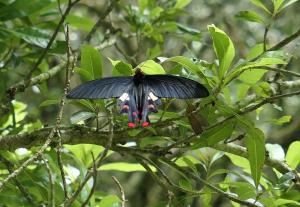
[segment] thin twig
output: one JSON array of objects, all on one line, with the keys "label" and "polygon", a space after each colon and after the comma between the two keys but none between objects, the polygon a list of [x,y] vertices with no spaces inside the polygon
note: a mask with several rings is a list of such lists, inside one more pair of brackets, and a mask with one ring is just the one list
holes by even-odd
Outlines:
[{"label": "thin twig", "polygon": [[[98,155],[98,157],[96,158],[96,162],[97,170],[101,165],[102,163],[112,145],[114,133],[113,130],[113,124],[111,118],[111,116],[109,116],[110,121],[109,122],[109,138],[106,144],[104,151]],[[84,187],[85,185],[92,176],[94,174],[89,169],[88,172],[83,180],[77,189],[72,195],[71,197],[64,202],[64,206],[67,207],[72,205],[72,204],[76,199]]]},{"label": "thin twig", "polygon": [[51,169],[48,163],[48,160],[43,157],[45,156],[41,155],[41,158],[48,174],[49,181],[50,187],[50,192],[48,200],[49,207],[55,207],[54,188],[54,186],[53,175],[51,171]]},{"label": "thin twig", "polygon": [[173,168],[187,176],[192,179],[205,185],[212,190],[220,194],[226,198],[230,199],[230,200],[238,203],[242,205],[253,207],[260,207],[257,204],[242,200],[238,198],[238,197],[228,193],[216,187],[210,183],[198,176],[196,176],[191,172],[180,167],[178,165],[171,161],[166,158],[162,157],[161,156],[160,160],[168,165]]},{"label": "thin twig", "polygon": [[[20,191],[22,195],[23,195],[29,204],[34,205],[34,203],[31,197],[28,192],[24,187],[18,180],[17,178],[14,178],[14,181],[17,187]],[[12,163],[8,160],[1,156],[0,157],[0,161],[5,165],[7,169],[10,174],[13,172],[13,163]]]},{"label": "thin twig", "polygon": [[265,28],[264,32],[263,41],[263,51],[266,52],[267,50],[267,37],[271,24],[270,22]]},{"label": "thin twig", "polygon": [[115,6],[116,4],[119,0],[112,0],[109,5],[103,13],[98,17],[98,21],[96,23],[87,35],[85,39],[86,42],[89,42],[91,39],[93,35],[101,25],[104,21],[104,20],[111,12]]},{"label": "thin twig", "polygon": [[25,82],[26,84],[26,86],[30,84],[31,77],[33,73],[38,67],[41,63],[44,58],[50,49],[61,27],[65,21],[66,18],[74,5],[80,1],[81,0],[76,0],[73,2],[69,1],[68,5],[63,15],[62,15],[60,20],[54,31],[54,32],[51,37],[46,47],[43,51],[39,58],[36,62],[35,64],[28,74],[26,78],[27,81]]},{"label": "thin twig", "polygon": [[125,196],[125,192],[123,187],[119,181],[115,176],[112,176],[113,181],[114,180],[118,187],[121,194],[121,207],[125,207],[126,198]]},{"label": "thin twig", "polygon": [[268,49],[268,51],[274,51],[280,49],[294,40],[300,36],[300,27],[296,32],[284,39],[278,43],[274,46]]},{"label": "thin twig", "polygon": [[[58,137],[57,154],[57,160],[60,171],[62,182],[63,183],[64,195],[65,199],[69,198],[68,197],[68,194],[66,181],[65,174],[63,166],[62,155],[61,157],[62,142],[61,137],[59,132],[57,133]],[[67,24],[66,27],[64,29],[65,36],[68,47],[67,58],[67,64],[66,70],[65,81],[66,83],[70,83],[69,77],[70,69],[71,57],[72,53],[69,36],[70,36],[69,32],[69,28]],[[64,93],[68,93],[68,89],[67,91]],[[59,3],[59,7],[60,9],[60,5]],[[69,88],[68,86],[67,88]]]},{"label": "thin twig", "polygon": [[61,98],[60,104],[59,106],[59,110],[57,114],[56,123],[55,127],[52,128],[46,139],[46,140],[40,149],[32,156],[28,159],[17,169],[3,180],[0,184],[0,192],[1,192],[6,183],[10,181],[11,179],[16,177],[17,176],[32,162],[42,155],[43,153],[48,147],[52,141],[56,133],[60,126],[63,113],[64,109],[65,102],[66,96],[70,85],[68,77],[67,80],[68,80],[65,84],[64,88],[64,92]]},{"label": "thin twig", "polygon": [[91,154],[93,162],[93,185],[89,194],[87,198],[83,204],[80,206],[85,207],[88,205],[88,204],[90,200],[96,189],[97,181],[97,168],[96,163],[93,152],[91,152]]}]

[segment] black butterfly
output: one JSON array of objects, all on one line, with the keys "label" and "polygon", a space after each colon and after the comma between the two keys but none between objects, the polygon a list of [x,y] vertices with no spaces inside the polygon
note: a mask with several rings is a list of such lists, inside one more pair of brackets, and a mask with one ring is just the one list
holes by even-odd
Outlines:
[{"label": "black butterfly", "polygon": [[149,126],[150,122],[148,116],[149,112],[157,112],[157,106],[160,102],[160,98],[173,98],[182,99],[201,98],[209,96],[208,90],[201,84],[193,80],[187,78],[171,75],[146,75],[139,69],[137,69],[134,76],[116,77],[109,77],[97,80],[93,80],[82,84],[71,90],[67,97],[71,99],[96,99],[119,98],[121,107],[121,113],[128,113],[128,120],[129,118],[128,126],[132,128],[135,127],[136,121],[142,121],[142,126],[144,127]]}]

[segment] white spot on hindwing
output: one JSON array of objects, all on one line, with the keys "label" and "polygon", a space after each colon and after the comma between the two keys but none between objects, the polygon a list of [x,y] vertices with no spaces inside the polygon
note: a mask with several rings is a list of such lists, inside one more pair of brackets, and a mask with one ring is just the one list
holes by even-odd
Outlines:
[{"label": "white spot on hindwing", "polygon": [[150,98],[153,102],[154,101],[158,100],[158,98],[159,97],[155,96],[151,91],[148,96],[148,101]]},{"label": "white spot on hindwing", "polygon": [[124,93],[119,97],[119,101],[120,99],[123,103],[125,100],[129,100],[129,96],[128,93]]}]

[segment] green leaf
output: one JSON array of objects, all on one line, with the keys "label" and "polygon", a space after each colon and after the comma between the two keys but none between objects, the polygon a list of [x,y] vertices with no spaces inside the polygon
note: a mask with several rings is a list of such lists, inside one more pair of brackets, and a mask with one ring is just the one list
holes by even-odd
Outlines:
[{"label": "green leaf", "polygon": [[80,111],[81,112],[77,112],[71,116],[70,120],[72,124],[75,124],[81,121],[84,121],[88,119],[96,117],[96,114],[92,112]]},{"label": "green leaf", "polygon": [[261,58],[255,62],[251,63],[250,62],[248,66],[252,65],[253,66],[263,66],[278,65],[285,65],[288,63],[284,60],[279,58],[265,57],[266,58]]},{"label": "green leaf", "polygon": [[287,64],[287,62],[279,58],[262,58],[254,62],[248,62],[240,65],[236,68],[226,77],[225,84],[227,84],[234,79],[240,75],[240,79],[247,83],[251,84],[255,83],[259,80],[260,80],[263,75],[263,74],[267,72],[268,71],[260,67],[276,65],[279,64],[279,65],[283,65]]},{"label": "green leaf", "polygon": [[243,81],[243,82],[248,84],[251,85],[256,84],[263,76],[267,71],[266,70],[262,70],[260,69],[256,70],[252,69],[253,70],[247,70],[242,73],[239,77],[239,80]]},{"label": "green leaf", "polygon": [[97,206],[98,207],[118,207],[120,202],[120,198],[119,200],[118,196],[114,195],[107,195],[109,196],[105,196]]},{"label": "green leaf", "polygon": [[185,33],[187,33],[193,35],[201,35],[201,34],[200,30],[195,29],[179,23],[176,23],[177,26],[179,30]]},{"label": "green leaf", "polygon": [[246,158],[232,154],[228,153],[225,153],[226,156],[229,157],[229,158],[233,164],[242,168],[247,172],[250,172],[250,167],[249,162]]},{"label": "green leaf", "polygon": [[81,52],[81,68],[82,68],[88,71],[89,73],[93,78],[94,79],[98,79],[102,77],[103,64],[102,57],[98,51],[96,49],[89,45],[86,45],[82,47]]},{"label": "green leaf", "polygon": [[165,70],[164,69],[161,65],[152,60],[148,60],[146,61],[141,63],[136,67],[139,68],[146,74],[165,74]]},{"label": "green leaf", "polygon": [[194,190],[193,189],[193,188],[189,180],[185,179],[180,179],[179,182],[179,186],[184,189],[188,191]]},{"label": "green leaf", "polygon": [[280,8],[278,12],[280,12],[287,7],[299,1],[300,0],[285,0],[285,2],[281,8]]},{"label": "green leaf", "polygon": [[293,172],[289,172],[287,173],[286,173],[279,178],[278,181],[278,185],[282,190],[282,188],[286,188],[286,189],[290,187],[292,180],[296,179],[295,178],[295,173]]},{"label": "green leaf", "polygon": [[114,67],[113,74],[114,75],[123,75],[128,76],[132,75],[132,71],[133,69],[131,64],[123,62],[124,61],[115,61],[109,58],[110,61]]},{"label": "green leaf", "polygon": [[224,76],[227,72],[230,67],[232,62],[235,55],[235,51],[234,46],[231,40],[224,31],[221,30],[213,25],[209,25],[208,28],[212,38],[215,52],[219,60],[219,79],[222,80]]},{"label": "green leaf", "polygon": [[4,29],[4,31],[6,31],[23,40],[29,44],[44,48],[46,47],[49,41],[49,35],[48,31],[43,30],[33,27],[25,27],[23,28],[19,28],[15,30]]},{"label": "green leaf", "polygon": [[95,22],[92,18],[79,16],[73,15],[68,15],[66,19],[67,22],[73,27],[77,29],[80,29],[87,32],[91,31],[91,30],[95,24]]},{"label": "green leaf", "polygon": [[86,70],[78,67],[75,67],[74,72],[78,74],[86,81],[93,80],[93,76]]},{"label": "green leaf", "polygon": [[280,198],[279,200],[278,198],[275,202],[276,206],[288,206],[285,204],[291,204],[293,206],[300,206],[300,203],[296,201],[287,199]]},{"label": "green leaf", "polygon": [[188,166],[190,167],[195,174],[198,174],[198,171],[194,163],[192,163],[194,162],[190,160],[188,156],[185,156],[182,158],[183,160],[187,165]]},{"label": "green leaf", "polygon": [[286,156],[286,161],[292,169],[296,169],[300,162],[300,158],[299,154],[300,148],[300,141],[296,141],[292,143],[291,143],[288,149]]},{"label": "green leaf", "polygon": [[274,14],[277,14],[279,10],[279,9],[282,5],[285,0],[273,0],[273,2]]},{"label": "green leaf", "polygon": [[[138,163],[134,163],[118,162],[113,162],[115,163],[111,163],[105,164],[99,167],[98,170],[105,171],[113,171],[130,172],[137,172],[135,171],[145,172],[146,170],[143,166]],[[149,167],[155,172],[157,170],[152,166]]]},{"label": "green leaf", "polygon": [[82,99],[80,100],[74,100],[69,103],[76,105],[77,105],[84,108],[89,111],[91,112],[95,112],[95,108],[91,102],[91,100],[88,100]]},{"label": "green leaf", "polygon": [[36,13],[40,11],[44,8],[51,4],[53,2],[50,0],[31,0],[30,3],[24,3],[24,0],[17,0],[12,3],[7,5],[0,8],[0,21],[4,21],[11,20],[16,18],[20,18],[28,16]]},{"label": "green leaf", "polygon": [[46,100],[42,102],[39,106],[40,107],[45,107],[51,105],[58,105],[60,102],[61,101],[56,99],[54,100]]},{"label": "green leaf", "polygon": [[[96,145],[92,144],[79,144],[77,145],[64,145],[64,149],[65,148],[75,155],[75,157],[79,159],[83,164],[87,166],[91,165],[93,161],[91,153],[93,153],[93,154],[95,157],[105,149],[101,146]],[[111,155],[111,152],[110,153]]]},{"label": "green leaf", "polygon": [[236,188],[235,189],[234,193],[235,192],[241,200],[246,200],[251,198],[255,199],[256,195],[256,190],[253,185],[249,184],[251,183],[241,182],[232,182],[231,184],[230,182],[230,187]]},{"label": "green leaf", "polygon": [[235,16],[235,17],[247,20],[247,21],[259,23],[264,24],[264,21],[262,17],[257,13],[253,11],[242,11],[238,12]]},{"label": "green leaf", "polygon": [[231,121],[218,126],[213,128],[209,130],[204,131],[201,135],[200,139],[194,143],[195,144],[191,147],[194,149],[198,149],[196,148],[203,147],[212,146],[217,143],[221,141],[229,138],[233,132],[236,123]]},{"label": "green leaf", "polygon": [[264,133],[260,130],[256,128],[250,128],[249,126],[248,132],[245,138],[245,142],[248,153],[248,159],[250,164],[251,172],[254,181],[256,186],[258,186],[260,181],[261,173],[264,164],[265,156],[265,144]]},{"label": "green leaf", "polygon": [[141,12],[143,12],[146,7],[147,7],[149,3],[148,0],[138,0],[138,4]]},{"label": "green leaf", "polygon": [[274,119],[270,121],[272,123],[276,125],[282,125],[286,123],[289,123],[291,121],[292,117],[287,115],[286,116],[282,116],[282,117],[278,119]]},{"label": "green leaf", "polygon": [[192,0],[177,0],[175,5],[174,8],[177,9],[182,9],[188,5],[191,1]]},{"label": "green leaf", "polygon": [[248,91],[250,88],[251,87],[247,84],[241,83],[243,84],[237,84],[237,101],[239,101],[243,100],[246,96],[248,92]]},{"label": "green leaf", "polygon": [[197,65],[191,60],[190,59],[183,56],[176,56],[174,57],[169,58],[164,62],[174,62],[179,64],[184,67],[184,68],[197,75],[207,83],[208,83],[208,81],[201,70],[201,66]]},{"label": "green leaf", "polygon": [[262,9],[268,13],[271,14],[271,13],[267,8],[262,2],[261,0],[250,0],[251,3],[258,7]]},{"label": "green leaf", "polygon": [[248,61],[249,60],[250,60],[257,57],[264,52],[264,44],[262,43],[258,43],[260,44],[257,44],[253,47],[251,48],[246,57]]}]

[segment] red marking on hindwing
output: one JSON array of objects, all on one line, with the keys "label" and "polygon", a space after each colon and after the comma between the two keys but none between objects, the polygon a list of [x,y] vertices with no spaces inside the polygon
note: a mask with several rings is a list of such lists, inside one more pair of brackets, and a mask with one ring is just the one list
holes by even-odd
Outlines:
[{"label": "red marking on hindwing", "polygon": [[130,128],[134,128],[136,126],[135,123],[131,122],[128,122],[128,127]]},{"label": "red marking on hindwing", "polygon": [[142,125],[142,127],[146,127],[150,126],[150,122],[143,122]]}]

